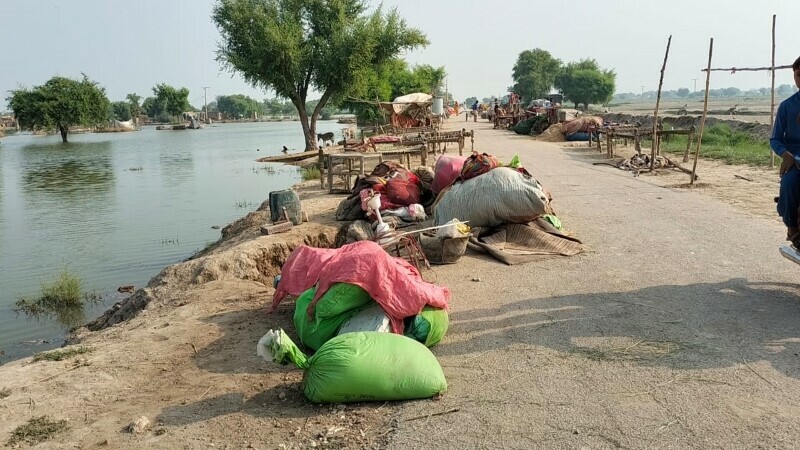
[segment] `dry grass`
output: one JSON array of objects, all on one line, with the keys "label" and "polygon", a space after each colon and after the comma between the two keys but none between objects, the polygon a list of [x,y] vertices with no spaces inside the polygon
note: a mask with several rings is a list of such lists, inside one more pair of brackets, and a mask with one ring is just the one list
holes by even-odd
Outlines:
[{"label": "dry grass", "polygon": [[27,423],[19,426],[13,430],[9,439],[6,445],[10,447],[18,446],[20,444],[36,445],[49,439],[58,433],[68,430],[69,428],[67,421],[63,420],[54,421],[45,416],[30,419]]},{"label": "dry grass", "polygon": [[592,348],[588,347],[576,347],[572,349],[572,353],[578,354],[595,361],[649,361],[658,360],[670,356],[686,347],[678,343],[669,341],[656,341],[640,340],[635,343],[625,347],[617,347],[605,349]]},{"label": "dry grass", "polygon": [[91,347],[77,346],[79,347],[71,347],[52,351],[36,353],[33,357],[33,362],[44,361],[60,361],[71,358],[78,355],[92,352],[94,349]]}]

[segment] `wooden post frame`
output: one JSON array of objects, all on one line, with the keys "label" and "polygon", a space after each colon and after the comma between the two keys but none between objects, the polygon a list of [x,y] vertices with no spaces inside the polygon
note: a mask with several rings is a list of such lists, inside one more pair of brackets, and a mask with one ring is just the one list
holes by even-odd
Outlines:
[{"label": "wooden post frame", "polygon": [[651,171],[655,169],[655,158],[658,153],[660,153],[659,149],[658,128],[658,114],[665,70],[668,58],[672,36],[670,35],[667,43],[665,55],[660,74],[660,77],[657,94],[657,99],[653,119],[653,124],[651,158],[650,165]]},{"label": "wooden post frame", "polygon": [[712,57],[713,53],[713,45],[714,39],[710,38],[708,62],[708,66],[706,81],[706,86],[704,96],[704,108],[697,139],[697,143],[690,181],[690,185],[693,185],[696,178],[696,169],[701,147],[704,128],[707,116],[711,68]]}]

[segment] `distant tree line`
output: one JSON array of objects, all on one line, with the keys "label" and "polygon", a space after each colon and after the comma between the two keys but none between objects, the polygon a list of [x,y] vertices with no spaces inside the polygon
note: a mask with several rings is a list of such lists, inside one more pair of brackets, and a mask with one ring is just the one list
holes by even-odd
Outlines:
[{"label": "distant tree line", "polygon": [[[709,98],[742,97],[767,97],[771,95],[771,89],[766,87],[744,90],[734,87],[725,87],[727,88],[709,89]],[[680,88],[676,90],[662,91],[661,96],[666,99],[683,98],[693,99],[704,98],[705,94],[705,90],[692,91],[687,88]],[[618,93],[614,95],[613,100],[615,102],[627,101],[641,99],[656,99],[657,95],[657,91],[645,91],[638,94],[630,92],[624,93]],[[788,97],[797,91],[797,87],[787,84],[783,84],[776,87],[776,96],[782,98]]]}]

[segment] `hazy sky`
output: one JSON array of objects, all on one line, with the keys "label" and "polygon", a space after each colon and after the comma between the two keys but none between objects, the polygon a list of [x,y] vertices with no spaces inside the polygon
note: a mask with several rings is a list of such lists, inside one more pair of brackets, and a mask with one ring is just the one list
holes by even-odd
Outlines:
[{"label": "hazy sky", "polygon": [[[432,42],[429,47],[404,56],[412,63],[447,67],[449,89],[457,99],[502,94],[511,83],[511,70],[520,51],[539,47],[565,62],[588,57],[595,58],[602,67],[617,70],[617,92],[655,91],[668,35],[674,35],[664,85],[664,89],[693,88],[694,77],[700,90],[705,82],[700,69],[706,66],[709,37],[715,37],[714,67],[769,66],[771,14],[777,14],[777,64],[791,64],[800,54],[800,33],[796,25],[800,15],[800,0],[723,1],[683,0],[656,2],[625,0],[550,2],[527,0],[385,0],[385,7],[397,6],[410,25],[422,29]],[[112,0],[0,0],[0,110],[9,89],[40,84],[54,75],[78,77],[82,71],[105,87],[111,101],[120,100],[131,91],[147,97],[152,86],[162,82],[191,89],[190,102],[196,106],[203,104],[203,86],[209,86],[209,101],[219,94],[245,93],[260,100],[269,95],[246,84],[239,76],[223,72],[214,57],[219,34],[209,18],[214,0],[140,0],[135,2]],[[713,73],[712,88],[735,86],[741,88],[770,86],[769,72],[735,74]],[[793,83],[790,70],[779,72],[776,84]]]}]

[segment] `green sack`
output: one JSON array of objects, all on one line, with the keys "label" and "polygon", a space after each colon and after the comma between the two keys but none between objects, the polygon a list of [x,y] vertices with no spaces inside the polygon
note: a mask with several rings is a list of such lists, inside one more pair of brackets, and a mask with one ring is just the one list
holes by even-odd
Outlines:
[{"label": "green sack", "polygon": [[403,400],[428,398],[446,391],[447,384],[441,368],[434,355],[420,343],[401,335],[377,332],[356,332],[337,336],[326,343],[309,360],[303,383],[304,394],[311,401],[317,403]]},{"label": "green sack", "polygon": [[429,306],[425,306],[421,312],[414,318],[410,325],[406,328],[405,335],[422,343],[427,347],[432,347],[442,340],[449,326],[449,317],[446,310]]},{"label": "green sack", "polygon": [[259,342],[257,351],[264,359],[284,364],[293,362],[306,371],[303,381],[303,391],[307,399],[315,403],[328,403],[403,400],[428,398],[447,391],[447,384],[440,365],[433,354],[420,343],[401,335],[377,332],[355,332],[337,336],[325,343],[311,358],[307,358],[282,330],[270,330]]},{"label": "green sack", "polygon": [[371,303],[372,299],[369,294],[363,289],[356,285],[345,283],[334,283],[328,289],[315,306],[315,314],[323,318],[337,316],[342,313],[350,311],[358,307]]},{"label": "green sack", "polygon": [[323,344],[336,335],[343,323],[356,314],[374,302],[364,290],[357,286],[344,283],[336,283],[323,295],[315,305],[313,318],[309,318],[307,311],[316,293],[315,287],[303,292],[297,300],[293,320],[301,342],[306,346],[315,350],[319,349]]}]

